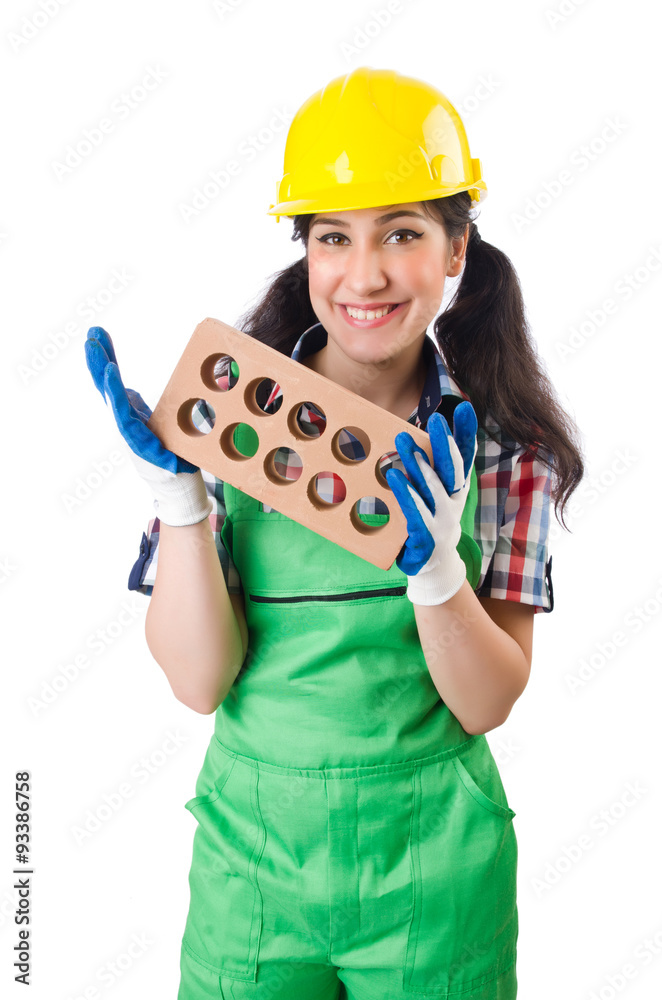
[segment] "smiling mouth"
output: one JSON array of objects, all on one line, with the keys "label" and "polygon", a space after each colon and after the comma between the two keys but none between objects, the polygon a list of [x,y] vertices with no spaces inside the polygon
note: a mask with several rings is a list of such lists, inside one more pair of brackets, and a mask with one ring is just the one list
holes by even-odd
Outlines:
[{"label": "smiling mouth", "polygon": [[401,303],[398,303],[376,309],[364,308],[354,308],[347,305],[343,305],[350,317],[361,320],[372,320],[380,318],[393,311]]}]

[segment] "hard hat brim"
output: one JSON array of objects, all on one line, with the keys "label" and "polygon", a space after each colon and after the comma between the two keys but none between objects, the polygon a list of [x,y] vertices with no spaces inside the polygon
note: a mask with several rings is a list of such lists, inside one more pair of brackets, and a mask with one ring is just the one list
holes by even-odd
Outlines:
[{"label": "hard hat brim", "polygon": [[[366,199],[354,188],[348,198],[341,199],[337,188],[331,191],[305,199],[281,202],[269,207],[267,214],[271,215],[289,217],[296,215],[315,214],[334,211],[338,212],[359,210],[370,207],[379,207],[385,204],[382,200],[371,202],[370,198]],[[454,185],[451,191],[440,191],[438,187],[422,192],[417,192],[416,196],[407,197],[407,192],[401,192],[403,197],[388,204],[402,204],[436,199],[455,195],[464,191],[469,191],[474,203],[483,203],[488,195],[486,185],[482,180],[458,187]]]}]

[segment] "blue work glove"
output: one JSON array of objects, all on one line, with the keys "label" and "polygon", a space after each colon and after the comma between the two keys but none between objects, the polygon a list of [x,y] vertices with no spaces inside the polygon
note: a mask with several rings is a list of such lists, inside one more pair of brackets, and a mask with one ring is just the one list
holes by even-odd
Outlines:
[{"label": "blue work glove", "polygon": [[93,327],[88,330],[85,346],[86,362],[95,384],[105,401],[109,399],[119,431],[129,447],[129,454],[138,472],[151,488],[158,517],[163,523],[180,526],[196,523],[205,519],[213,509],[200,469],[166,449],[146,424],[152,412],[138,393],[123,386],[111,338],[102,327]]},{"label": "blue work glove", "polygon": [[428,421],[427,428],[432,448],[434,469],[430,465],[427,455],[416,445],[409,432],[400,432],[394,440],[408,477],[392,468],[385,477],[407,519],[408,538],[395,563],[408,577],[407,594],[412,603],[429,606],[443,603],[458,591],[466,577],[466,566],[456,549],[462,533],[460,523],[470,484],[470,477],[477,447],[476,437],[477,423],[475,412],[470,402],[462,401],[454,410],[452,435],[445,417],[436,411]]}]

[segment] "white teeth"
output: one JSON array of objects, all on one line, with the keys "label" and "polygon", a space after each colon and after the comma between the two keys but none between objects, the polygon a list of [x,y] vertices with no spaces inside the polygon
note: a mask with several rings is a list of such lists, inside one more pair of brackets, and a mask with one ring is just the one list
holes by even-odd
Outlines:
[{"label": "white teeth", "polygon": [[349,315],[353,318],[361,320],[371,320],[380,318],[387,314],[395,308],[395,304],[375,310],[371,310],[355,309],[348,306],[345,307]]}]

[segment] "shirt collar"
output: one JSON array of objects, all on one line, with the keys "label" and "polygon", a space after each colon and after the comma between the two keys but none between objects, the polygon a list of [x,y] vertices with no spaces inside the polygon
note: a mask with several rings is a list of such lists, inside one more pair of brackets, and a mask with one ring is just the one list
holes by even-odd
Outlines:
[{"label": "shirt collar", "polygon": [[[427,366],[427,375],[418,406],[409,417],[407,421],[425,427],[431,414],[437,410],[443,396],[452,395],[462,399],[467,398],[449,374],[436,345],[430,337],[426,336],[423,349]],[[323,348],[327,344],[328,334],[321,322],[317,322],[304,331],[298,340],[291,355],[292,360],[302,362],[305,357]]]}]

